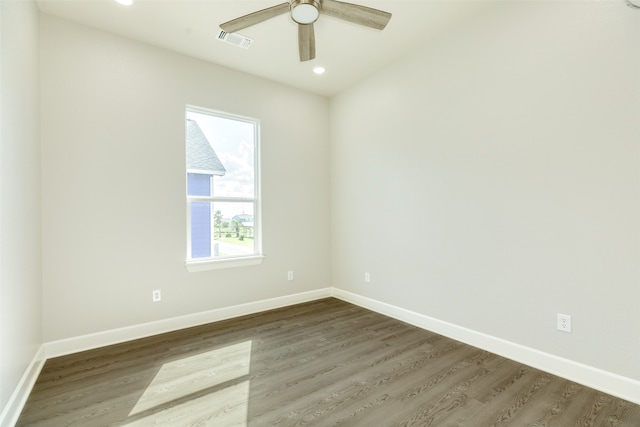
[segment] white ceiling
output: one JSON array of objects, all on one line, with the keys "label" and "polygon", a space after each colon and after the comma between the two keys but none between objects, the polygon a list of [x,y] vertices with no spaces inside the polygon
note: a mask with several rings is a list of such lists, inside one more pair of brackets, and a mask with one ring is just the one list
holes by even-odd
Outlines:
[{"label": "white ceiling", "polygon": [[[121,6],[113,0],[37,0],[39,8],[43,12],[234,69],[319,94],[331,96],[346,88],[358,80],[414,49],[427,43],[441,32],[461,24],[493,2],[474,0],[354,0],[350,2],[390,12],[393,18],[382,32],[323,15],[315,22],[316,59],[299,63],[297,43],[297,27],[287,13],[238,32],[254,40],[250,48],[246,50],[216,39],[219,24],[251,12],[279,4],[286,0],[136,0],[132,7]],[[321,77],[314,74],[311,69],[319,64],[328,70]]]}]

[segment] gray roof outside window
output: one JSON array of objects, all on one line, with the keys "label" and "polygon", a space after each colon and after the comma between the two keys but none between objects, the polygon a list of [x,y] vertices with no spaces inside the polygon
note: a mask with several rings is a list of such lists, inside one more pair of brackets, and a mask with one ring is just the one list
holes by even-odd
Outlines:
[{"label": "gray roof outside window", "polygon": [[186,119],[187,170],[193,170],[203,172],[207,172],[213,175],[221,176],[225,175],[226,170],[196,121],[190,119]]}]

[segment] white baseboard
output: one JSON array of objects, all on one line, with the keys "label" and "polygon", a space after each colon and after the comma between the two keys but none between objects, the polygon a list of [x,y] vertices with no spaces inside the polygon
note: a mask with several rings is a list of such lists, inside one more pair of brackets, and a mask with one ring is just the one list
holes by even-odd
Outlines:
[{"label": "white baseboard", "polygon": [[317,290],[263,300],[197,313],[126,327],[84,335],[45,343],[45,356],[49,358],[70,354],[154,335],[232,318],[324,298],[331,296],[331,288]]},{"label": "white baseboard", "polygon": [[640,381],[599,369],[492,336],[446,322],[421,314],[339,289],[333,288],[330,295],[345,301],[410,324],[465,343],[572,381],[640,405]]},{"label": "white baseboard", "polygon": [[45,357],[44,346],[40,346],[21,378],[18,384],[14,390],[7,403],[0,414],[0,426],[14,426],[18,419],[40,372],[46,360]]}]

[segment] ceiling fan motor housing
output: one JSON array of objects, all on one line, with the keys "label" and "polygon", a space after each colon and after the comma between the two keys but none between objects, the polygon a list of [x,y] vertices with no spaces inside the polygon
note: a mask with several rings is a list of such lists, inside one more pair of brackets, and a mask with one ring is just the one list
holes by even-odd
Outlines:
[{"label": "ceiling fan motor housing", "polygon": [[293,20],[297,23],[302,24],[309,24],[313,23],[317,20],[319,16],[320,6],[320,2],[316,0],[293,0],[291,3],[291,16]]}]

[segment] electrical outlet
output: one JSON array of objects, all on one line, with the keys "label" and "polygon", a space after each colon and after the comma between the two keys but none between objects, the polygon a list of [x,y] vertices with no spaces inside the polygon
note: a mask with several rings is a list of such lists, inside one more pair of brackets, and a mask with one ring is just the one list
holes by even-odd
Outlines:
[{"label": "electrical outlet", "polygon": [[287,276],[289,281],[295,280],[294,279],[293,271],[288,271],[288,272]]},{"label": "electrical outlet", "polygon": [[571,316],[569,315],[557,313],[557,329],[564,332],[570,333],[572,325],[571,324]]},{"label": "electrical outlet", "polygon": [[364,274],[364,282],[366,283],[370,283],[370,273],[366,272]]},{"label": "electrical outlet", "polygon": [[152,300],[153,302],[157,302],[161,301],[161,290],[159,289],[152,291]]}]

